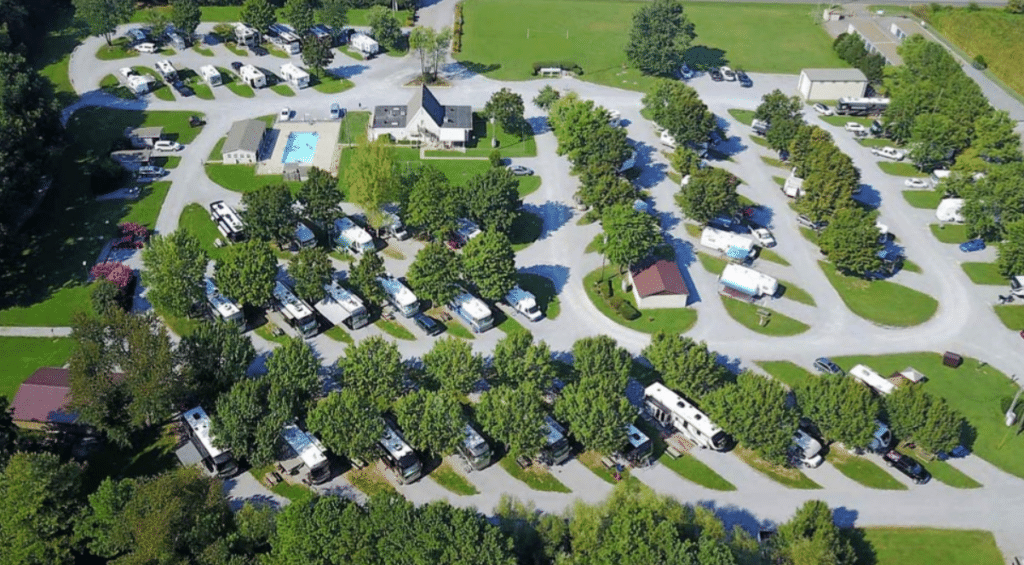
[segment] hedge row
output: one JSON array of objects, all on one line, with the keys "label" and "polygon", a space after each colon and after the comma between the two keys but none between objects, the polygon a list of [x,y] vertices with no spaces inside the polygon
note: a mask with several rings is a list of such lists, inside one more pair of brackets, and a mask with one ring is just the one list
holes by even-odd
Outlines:
[{"label": "hedge row", "polygon": [[627,301],[618,296],[614,296],[613,284],[611,279],[603,281],[600,281],[595,284],[595,291],[604,299],[606,304],[614,310],[624,319],[628,321],[638,319],[642,314]]},{"label": "hedge row", "polygon": [[464,18],[463,20],[462,3],[460,2],[455,5],[455,18],[453,28],[452,53],[457,53],[461,52],[461,46]]},{"label": "hedge row", "polygon": [[576,75],[583,75],[583,68],[577,63],[569,61],[541,61],[532,63],[534,76],[535,75],[539,74],[541,68],[557,68],[574,73]]}]

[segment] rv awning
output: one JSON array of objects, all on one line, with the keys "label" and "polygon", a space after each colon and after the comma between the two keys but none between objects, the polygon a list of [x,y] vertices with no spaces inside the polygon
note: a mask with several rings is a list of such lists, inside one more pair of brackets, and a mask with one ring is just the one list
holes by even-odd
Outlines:
[{"label": "rv awning", "polygon": [[750,254],[750,250],[740,247],[730,246],[726,252],[727,256],[733,259],[742,260],[747,258]]}]

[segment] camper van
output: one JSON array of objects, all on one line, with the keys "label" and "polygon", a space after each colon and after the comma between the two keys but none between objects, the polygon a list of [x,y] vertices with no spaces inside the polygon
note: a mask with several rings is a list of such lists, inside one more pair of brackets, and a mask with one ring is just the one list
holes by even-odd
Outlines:
[{"label": "camper van", "polygon": [[412,291],[398,279],[388,274],[382,277],[378,277],[377,280],[385,294],[386,300],[400,313],[406,318],[410,318],[419,312],[420,306],[418,299]]},{"label": "camper van", "polygon": [[205,65],[200,68],[200,72],[204,80],[211,86],[218,86],[222,84],[222,77],[220,72],[212,65]]}]

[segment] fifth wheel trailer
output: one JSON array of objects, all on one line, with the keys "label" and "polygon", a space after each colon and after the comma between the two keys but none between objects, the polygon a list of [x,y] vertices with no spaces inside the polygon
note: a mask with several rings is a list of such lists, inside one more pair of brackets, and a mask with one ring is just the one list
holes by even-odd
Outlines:
[{"label": "fifth wheel trailer", "polygon": [[870,368],[862,364],[858,364],[851,369],[848,374],[881,395],[889,395],[896,389],[895,385]]},{"label": "fifth wheel trailer", "polygon": [[369,313],[362,300],[353,293],[341,286],[337,280],[333,280],[323,287],[326,292],[324,297],[314,305],[315,309],[329,321],[336,326],[344,325],[351,329],[358,329],[367,325],[369,321]]},{"label": "fifth wheel trailer", "polygon": [[700,447],[720,451],[725,450],[731,442],[730,436],[709,419],[707,415],[683,397],[657,382],[650,385],[645,389],[644,404],[647,411],[662,425],[681,433]]},{"label": "fifth wheel trailer", "polygon": [[750,257],[754,252],[754,248],[755,244],[752,238],[744,235],[707,227],[701,232],[700,244],[705,247],[716,250],[724,254],[730,258],[742,261]]},{"label": "fifth wheel trailer", "polygon": [[282,439],[296,454],[307,468],[310,484],[321,484],[330,479],[331,473],[330,464],[324,447],[316,437],[300,428],[294,423],[290,423],[283,428],[280,435]]},{"label": "fifth wheel trailer", "polygon": [[762,295],[773,296],[778,292],[778,282],[775,278],[746,267],[734,264],[727,264],[719,279],[721,284],[728,289],[737,291],[754,299]]}]

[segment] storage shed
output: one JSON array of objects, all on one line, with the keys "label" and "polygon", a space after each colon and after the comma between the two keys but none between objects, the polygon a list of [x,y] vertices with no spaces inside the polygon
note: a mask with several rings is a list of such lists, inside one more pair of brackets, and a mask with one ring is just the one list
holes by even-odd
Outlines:
[{"label": "storage shed", "polygon": [[688,288],[682,277],[679,267],[675,261],[663,259],[631,268],[629,275],[638,309],[657,308],[679,308],[686,307],[688,302]]},{"label": "storage shed", "polygon": [[799,79],[798,89],[804,100],[836,100],[840,98],[857,98],[864,97],[868,83],[867,77],[858,69],[802,69]]}]

